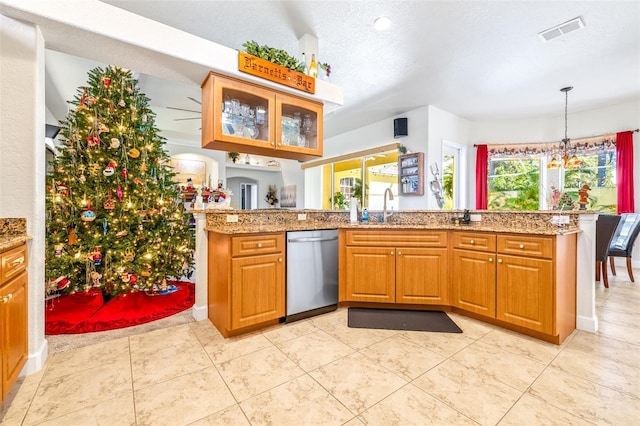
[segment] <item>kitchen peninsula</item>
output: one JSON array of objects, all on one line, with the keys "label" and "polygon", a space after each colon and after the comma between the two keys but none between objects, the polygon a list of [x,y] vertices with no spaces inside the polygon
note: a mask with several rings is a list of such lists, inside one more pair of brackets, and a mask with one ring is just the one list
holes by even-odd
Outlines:
[{"label": "kitchen peninsula", "polygon": [[[210,304],[207,287],[211,281],[207,272],[210,256],[207,251],[216,244],[216,239],[270,235],[283,238],[286,231],[338,228],[340,233],[340,262],[339,299],[341,305],[384,304],[389,307],[401,304],[412,309],[443,309],[461,313],[559,344],[575,328],[593,332],[597,331],[597,318],[595,314],[595,272],[594,257],[596,212],[585,211],[557,212],[551,211],[520,212],[472,211],[471,215],[479,215],[481,220],[467,225],[454,223],[451,219],[461,216],[462,211],[396,211],[386,223],[382,223],[382,212],[369,212],[369,223],[349,224],[349,213],[340,211],[267,209],[250,211],[234,210],[201,210],[196,212],[196,302],[193,315],[197,319],[212,318],[209,309],[220,309]],[[437,278],[430,272],[432,286],[425,295],[403,293],[407,285],[411,293],[417,290],[404,282],[400,272],[406,269],[416,271],[420,264],[431,272],[435,266],[441,272]],[[382,267],[386,278],[377,282],[366,284],[374,275],[369,274],[365,282],[359,279],[364,273],[356,266],[356,258],[361,268],[363,259],[378,268]],[[229,335],[247,331],[252,327],[225,330]],[[551,222],[561,215],[568,223],[559,226]],[[381,265],[382,260],[391,256],[386,270]],[[279,252],[282,259],[286,263],[286,254]],[[516,282],[527,282],[519,289]],[[411,273],[415,280],[421,273]]]}]

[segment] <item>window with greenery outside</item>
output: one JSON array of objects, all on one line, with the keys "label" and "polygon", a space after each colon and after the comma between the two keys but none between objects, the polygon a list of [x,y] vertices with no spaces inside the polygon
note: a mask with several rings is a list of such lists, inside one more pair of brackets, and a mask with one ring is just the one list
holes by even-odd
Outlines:
[{"label": "window with greenery outside", "polygon": [[540,206],[540,158],[520,158],[514,159],[501,158],[489,160],[488,208],[494,210],[538,210]]}]

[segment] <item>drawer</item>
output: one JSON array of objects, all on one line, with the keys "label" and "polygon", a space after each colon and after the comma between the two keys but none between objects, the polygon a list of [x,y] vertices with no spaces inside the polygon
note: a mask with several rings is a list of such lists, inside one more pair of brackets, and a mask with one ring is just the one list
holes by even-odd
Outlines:
[{"label": "drawer", "polygon": [[470,250],[496,252],[496,235],[491,233],[456,231],[452,234],[453,242],[453,247]]},{"label": "drawer", "polygon": [[505,234],[507,235],[498,235],[497,242],[498,247],[497,249],[498,253],[505,254],[509,254],[533,257],[546,258],[552,258],[553,252],[553,236],[529,236],[513,234],[515,235]]},{"label": "drawer", "polygon": [[15,276],[19,274],[27,268],[27,248],[26,244],[22,244],[22,245],[7,251],[0,254],[0,283],[4,283]]},{"label": "drawer", "polygon": [[345,238],[347,245],[354,246],[391,246],[414,247],[446,247],[448,243],[448,233],[445,231],[430,231],[388,230],[373,231],[347,230]]},{"label": "drawer", "polygon": [[267,234],[256,234],[244,236],[235,236],[232,238],[231,251],[231,257],[259,255],[285,251],[284,250],[284,233],[269,233]]}]

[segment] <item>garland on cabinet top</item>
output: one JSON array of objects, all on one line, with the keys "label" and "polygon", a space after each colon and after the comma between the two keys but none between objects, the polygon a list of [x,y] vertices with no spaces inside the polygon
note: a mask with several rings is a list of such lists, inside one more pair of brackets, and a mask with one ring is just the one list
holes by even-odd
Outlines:
[{"label": "garland on cabinet top", "polygon": [[188,227],[190,215],[184,211],[176,186],[172,179],[176,175],[168,164],[169,155],[163,149],[164,140],[154,125],[154,114],[149,108],[149,99],[139,90],[137,81],[128,70],[111,66],[105,69],[95,68],[88,73],[88,86],[79,88],[75,98],[69,103],[75,106],[61,123],[62,146],[47,176],[46,223],[46,266],[47,292],[75,292],[98,288],[110,296],[141,290],[151,293],[163,293],[172,291],[165,281],[171,277],[191,276],[193,266],[194,234]]}]

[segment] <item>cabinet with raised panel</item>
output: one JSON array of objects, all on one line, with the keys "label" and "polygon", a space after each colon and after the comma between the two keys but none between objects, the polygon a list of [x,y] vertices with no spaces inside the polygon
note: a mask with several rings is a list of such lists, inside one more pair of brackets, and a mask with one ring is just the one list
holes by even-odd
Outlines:
[{"label": "cabinet with raised panel", "polygon": [[285,315],[285,285],[284,232],[272,233],[250,234],[239,236],[209,232],[208,239],[209,266],[208,273],[209,280],[208,289],[208,314],[211,321],[221,333],[226,337],[260,326],[275,322]]},{"label": "cabinet with raised panel", "polygon": [[341,295],[341,300],[350,301],[413,304],[435,304],[440,305],[448,303],[448,283],[447,276],[448,266],[447,233],[443,231],[363,231],[347,230],[344,237],[346,245],[344,263],[344,291]]},{"label": "cabinet with raised panel", "polygon": [[28,352],[28,338],[27,275],[26,269],[27,265],[27,248],[25,243],[0,254],[0,360],[1,364],[0,369],[1,381],[0,388],[2,399],[7,395],[18,377],[27,360]]},{"label": "cabinet with raised panel", "polygon": [[202,86],[202,147],[206,148],[300,160],[315,159],[323,155],[323,105],[319,102],[282,92],[253,83],[210,72]]}]

